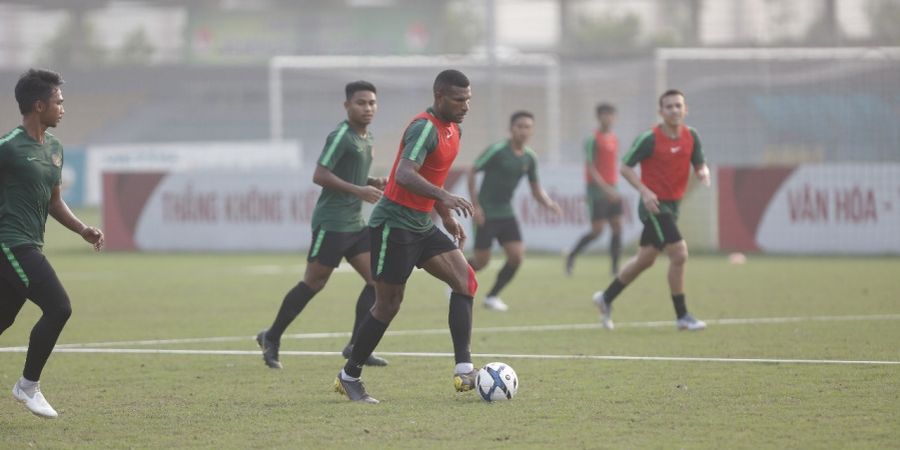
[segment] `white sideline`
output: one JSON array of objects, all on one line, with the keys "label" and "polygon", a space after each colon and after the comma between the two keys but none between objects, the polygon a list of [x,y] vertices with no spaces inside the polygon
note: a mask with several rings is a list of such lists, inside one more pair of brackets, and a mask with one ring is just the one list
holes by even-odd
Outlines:
[{"label": "white sideline", "polygon": [[[705,320],[709,325],[746,325],[806,322],[866,321],[881,320],[900,320],[900,314],[885,314],[879,315],[817,316],[754,318],[730,318]],[[146,340],[116,341],[85,343],[59,344],[56,349],[68,348],[146,345],[151,346],[156,345],[252,341],[256,336],[231,336],[224,337],[190,338]],[[558,331],[602,328],[599,323],[578,324],[530,325],[518,326],[473,328],[473,333],[495,333],[533,331]],[[325,332],[317,333],[285,334],[281,339],[316,339],[350,337],[350,332]],[[449,334],[447,327],[438,329],[402,330],[389,330],[384,334],[388,336],[414,336],[444,334]],[[641,328],[674,327],[674,321],[650,321],[646,322],[616,322],[617,328]]]},{"label": "white sideline", "polygon": [[[802,359],[752,358],[689,357],[588,355],[572,355],[508,354],[487,353],[472,355],[473,357],[487,359],[533,359],[556,360],[596,360],[619,361],[653,361],[676,362],[717,362],[740,363],[854,365],[900,365],[900,361],[856,360],[824,360]],[[65,348],[55,350],[56,352],[71,353],[131,354],[213,355],[260,356],[260,351],[238,350],[200,350],[178,349],[139,349],[117,348]],[[452,358],[453,353],[415,352],[379,352],[378,355],[398,357],[429,357]],[[330,357],[341,356],[341,352],[301,351],[281,351],[280,356],[325,356]],[[25,352],[26,348],[16,347],[0,348],[0,353]]]}]

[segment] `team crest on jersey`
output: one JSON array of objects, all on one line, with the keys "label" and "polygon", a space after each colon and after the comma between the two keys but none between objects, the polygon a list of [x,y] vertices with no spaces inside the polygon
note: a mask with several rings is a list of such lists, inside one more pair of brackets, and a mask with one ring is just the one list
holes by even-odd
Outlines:
[{"label": "team crest on jersey", "polygon": [[51,156],[51,160],[54,166],[59,167],[63,166],[62,165],[62,159],[61,155],[57,153],[53,153]]}]

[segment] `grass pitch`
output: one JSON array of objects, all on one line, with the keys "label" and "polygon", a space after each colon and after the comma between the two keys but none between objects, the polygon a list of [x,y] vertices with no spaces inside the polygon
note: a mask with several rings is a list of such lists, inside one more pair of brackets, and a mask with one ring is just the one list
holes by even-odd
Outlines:
[{"label": "grass pitch", "polygon": [[[722,255],[692,256],[688,266],[688,306],[695,315],[711,322],[708,330],[696,333],[676,332],[666,285],[664,260],[644,274],[615,301],[616,331],[598,329],[590,294],[608,284],[608,260],[602,256],[582,257],[572,278],[563,277],[561,258],[532,254],[503,296],[512,309],[506,314],[476,309],[472,349],[478,365],[499,359],[516,368],[522,386],[513,402],[487,404],[472,393],[453,393],[451,347],[443,287],[422,271],[413,274],[402,311],[389,330],[408,332],[386,336],[377,350],[391,361],[390,367],[365,369],[364,378],[380,405],[352,404],[331,391],[332,380],[344,362],[338,353],[346,342],[361,281],[353,271],[339,271],[292,325],[282,343],[284,371],[265,368],[251,336],[271,322],[283,296],[302,274],[305,255],[275,254],[186,255],[113,253],[94,255],[71,234],[49,224],[47,254],[69,291],[75,310],[41,379],[44,393],[61,415],[52,422],[32,416],[6,392],[0,399],[0,448],[722,448],[890,448],[900,440],[900,364],[871,364],[862,362],[900,362],[900,258],[815,258],[751,256],[746,265],[730,265]],[[0,348],[24,346],[40,310],[28,302],[15,324],[0,337]],[[7,392],[20,374],[25,353],[0,350],[0,388]],[[499,261],[479,274],[482,294],[489,289],[500,265]],[[92,344],[75,349],[123,353],[72,353],[73,344]],[[197,353],[133,353],[129,351],[191,350]],[[130,342],[213,337],[225,339],[158,342]],[[323,355],[291,355],[301,352],[329,352]],[[415,351],[429,356],[401,355]]]}]

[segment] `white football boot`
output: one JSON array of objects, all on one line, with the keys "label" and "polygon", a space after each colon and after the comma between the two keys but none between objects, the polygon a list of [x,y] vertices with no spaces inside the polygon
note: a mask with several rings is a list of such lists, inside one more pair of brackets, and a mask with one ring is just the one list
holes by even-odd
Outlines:
[{"label": "white football boot", "polygon": [[496,296],[489,296],[485,298],[484,307],[490,310],[505,312],[509,309],[508,305],[503,302],[503,300]]},{"label": "white football boot", "polygon": [[611,305],[607,304],[604,299],[603,295],[603,291],[598,291],[593,294],[593,300],[594,304],[598,307],[600,314],[601,323],[604,328],[610,330],[612,330],[616,327],[611,319]]},{"label": "white football boot", "polygon": [[34,386],[33,393],[29,395],[25,390],[20,387],[17,381],[12,390],[12,394],[18,401],[22,403],[34,414],[38,416],[51,419],[58,417],[58,413],[54,409],[45,399],[40,390],[39,384]]}]

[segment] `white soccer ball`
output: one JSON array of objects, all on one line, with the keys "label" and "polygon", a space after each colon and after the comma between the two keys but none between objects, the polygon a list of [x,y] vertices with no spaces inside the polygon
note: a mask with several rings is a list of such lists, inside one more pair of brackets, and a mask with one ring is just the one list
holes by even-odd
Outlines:
[{"label": "white soccer ball", "polygon": [[479,394],[483,400],[490,402],[500,400],[510,400],[516,395],[518,387],[518,378],[514,370],[506,364],[501,362],[493,362],[487,364],[479,370],[476,379],[476,386]]}]

